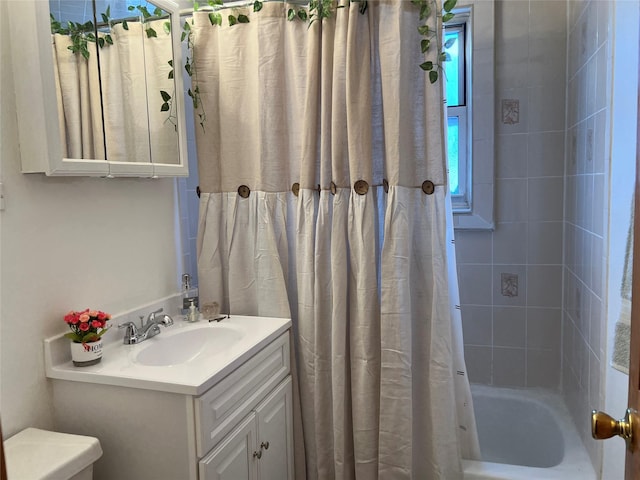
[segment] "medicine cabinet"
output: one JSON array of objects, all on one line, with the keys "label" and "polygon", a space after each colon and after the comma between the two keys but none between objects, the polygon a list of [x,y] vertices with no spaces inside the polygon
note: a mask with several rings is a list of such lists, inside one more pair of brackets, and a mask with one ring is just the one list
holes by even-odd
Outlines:
[{"label": "medicine cabinet", "polygon": [[23,173],[44,173],[51,176],[162,177],[188,175],[180,34],[181,29],[178,5],[171,0],[50,0],[22,0],[9,3],[11,46],[22,165]]}]

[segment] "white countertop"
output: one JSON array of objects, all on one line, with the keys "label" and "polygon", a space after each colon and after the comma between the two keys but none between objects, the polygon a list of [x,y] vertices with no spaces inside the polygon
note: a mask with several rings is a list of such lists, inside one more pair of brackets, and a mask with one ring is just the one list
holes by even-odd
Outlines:
[{"label": "white countertop", "polygon": [[[45,362],[46,374],[49,378],[136,388],[192,395],[200,395],[290,328],[292,322],[288,319],[265,317],[233,316],[218,322],[208,322],[204,320],[193,323],[189,323],[177,318],[172,326],[162,327],[162,333],[137,345],[123,345],[122,340],[124,332],[115,328],[107,333],[111,341],[105,341],[102,360],[96,365],[85,367],[75,367],[71,360],[68,339],[60,335],[45,340]],[[146,366],[134,361],[139,353],[154,342],[162,341],[163,335],[168,336],[192,329],[205,328],[214,330],[221,327],[235,330],[242,334],[241,340],[216,354],[199,357],[182,364],[165,366]]]}]

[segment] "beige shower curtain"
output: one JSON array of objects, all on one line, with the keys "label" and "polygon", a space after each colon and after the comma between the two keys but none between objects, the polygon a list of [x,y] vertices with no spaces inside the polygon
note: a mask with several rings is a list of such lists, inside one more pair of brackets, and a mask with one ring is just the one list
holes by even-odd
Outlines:
[{"label": "beige shower curtain", "polygon": [[76,158],[105,159],[104,142],[104,136],[102,132],[101,102],[98,72],[98,60],[95,43],[87,43],[89,54],[88,59],[71,52],[72,40],[69,35],[53,34],[52,39],[54,66],[54,75],[58,105],[58,116],[60,127],[60,136],[63,158]]},{"label": "beige shower curtain", "polygon": [[248,24],[212,26],[206,12],[193,13],[194,88],[198,86],[205,128],[196,128],[201,195],[198,243],[198,272],[201,301],[219,301],[230,313],[293,317],[304,444],[297,438],[296,452],[305,452],[306,469],[298,457],[296,479],[461,479],[461,456],[477,456],[477,444],[459,333],[453,334],[449,284],[442,84],[431,85],[419,65],[421,61],[418,12],[412,2],[370,1],[365,15],[359,13],[359,1],[336,11],[335,17],[312,23],[286,20],[289,4],[265,3],[261,12],[238,11],[250,17]]},{"label": "beige shower curtain", "polygon": [[[73,42],[68,35],[56,34],[52,36],[61,143],[64,158],[105,159],[122,162],[149,162],[174,164],[178,162],[177,137],[174,125],[169,119],[170,115],[175,115],[175,111],[161,112],[163,101],[160,91],[164,91],[175,97],[174,82],[168,75],[172,68],[167,62],[173,58],[171,36],[164,29],[165,20],[156,20],[144,23],[129,21],[126,30],[121,22],[113,25],[109,32],[114,43],[98,49],[95,42],[87,42],[89,57],[85,59],[82,55],[72,53],[68,48]],[[146,32],[150,27],[157,33],[157,37],[149,37]],[[100,32],[98,36],[105,40],[105,32]]]}]

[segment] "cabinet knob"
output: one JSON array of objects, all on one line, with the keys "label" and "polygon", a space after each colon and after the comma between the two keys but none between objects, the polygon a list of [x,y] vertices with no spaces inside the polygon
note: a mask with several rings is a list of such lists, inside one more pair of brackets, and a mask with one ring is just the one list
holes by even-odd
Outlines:
[{"label": "cabinet knob", "polygon": [[269,442],[267,440],[266,442],[262,442],[260,446],[262,448],[260,449],[268,450],[269,446]]},{"label": "cabinet knob", "polygon": [[262,455],[262,450],[258,451],[254,451],[253,453],[253,457],[259,459],[260,459]]}]

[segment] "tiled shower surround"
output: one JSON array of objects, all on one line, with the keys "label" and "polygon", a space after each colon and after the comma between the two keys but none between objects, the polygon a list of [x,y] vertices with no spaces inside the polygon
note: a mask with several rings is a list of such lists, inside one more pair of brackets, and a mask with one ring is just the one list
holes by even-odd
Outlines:
[{"label": "tiled shower surround", "polygon": [[601,463],[601,451],[591,437],[589,419],[591,410],[603,408],[600,398],[601,374],[605,359],[604,309],[605,277],[603,254],[606,243],[607,227],[606,223],[609,192],[607,178],[608,165],[607,138],[610,98],[608,85],[610,68],[610,17],[611,1],[592,0],[588,2],[573,2],[569,4],[569,41],[567,125],[564,266],[563,335],[562,356],[562,390],[579,431],[596,467]]},{"label": "tiled shower surround", "polygon": [[596,442],[591,440],[588,420],[590,410],[601,406],[599,395],[604,343],[604,286],[603,249],[606,244],[606,210],[608,191],[606,179],[607,120],[609,113],[609,24],[611,3],[607,1],[507,1],[496,1],[496,223],[494,232],[456,231],[456,240],[467,366],[471,382],[513,387],[543,387],[561,389],[597,471],[602,461]]},{"label": "tiled shower surround", "polygon": [[526,386],[559,388],[561,379],[562,267],[565,117],[566,5],[564,1],[508,1],[496,1],[496,196],[495,231],[456,231],[456,243],[467,366],[471,382],[507,386]]}]

